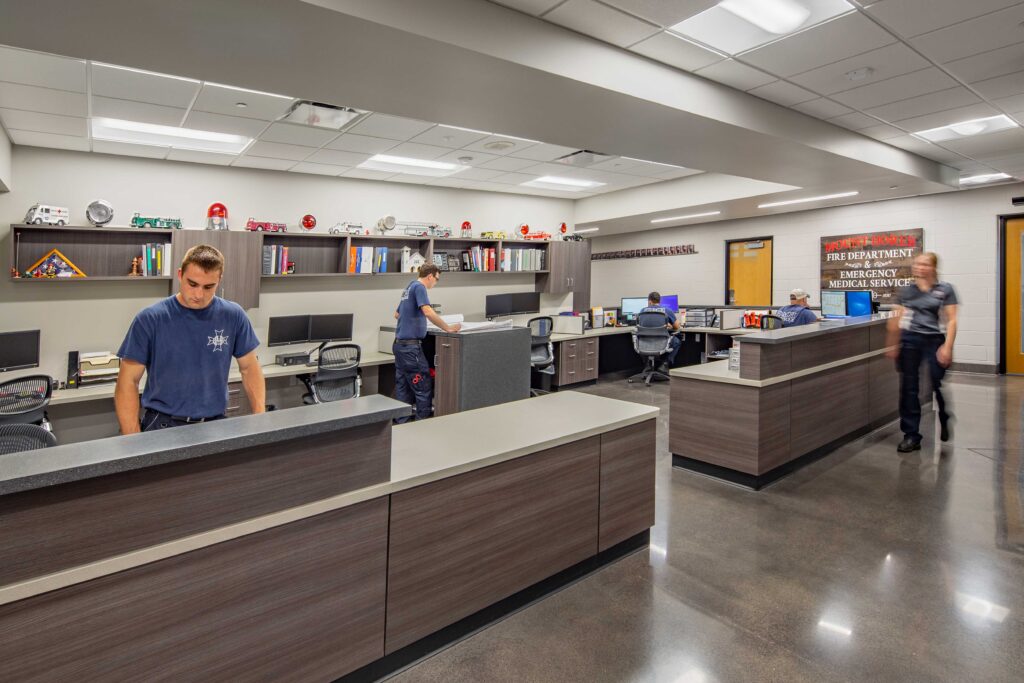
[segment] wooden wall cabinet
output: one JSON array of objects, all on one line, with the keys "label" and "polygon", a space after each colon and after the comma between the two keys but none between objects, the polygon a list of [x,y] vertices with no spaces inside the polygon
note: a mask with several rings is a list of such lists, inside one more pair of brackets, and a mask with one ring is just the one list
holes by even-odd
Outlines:
[{"label": "wooden wall cabinet", "polygon": [[199,244],[208,244],[220,250],[225,258],[225,269],[218,295],[239,305],[244,309],[259,307],[260,281],[262,267],[261,234],[245,231],[228,231],[183,230],[173,232],[174,255],[175,262],[180,263],[188,249]]},{"label": "wooden wall cabinet", "polygon": [[573,293],[573,310],[582,311],[589,309],[590,299],[591,264],[590,259],[591,248],[589,240],[579,242],[571,241],[553,241],[548,244],[548,274],[541,276],[539,291],[546,293],[560,294]]},{"label": "wooden wall cabinet", "polygon": [[435,344],[435,366],[434,407],[436,417],[455,413],[459,411],[460,400],[461,370],[461,351],[462,339],[456,336],[436,337]]}]

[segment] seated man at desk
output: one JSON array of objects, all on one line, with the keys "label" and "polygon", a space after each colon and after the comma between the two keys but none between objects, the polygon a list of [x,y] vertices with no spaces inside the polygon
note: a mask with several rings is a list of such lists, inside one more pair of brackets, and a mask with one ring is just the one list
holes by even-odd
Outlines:
[{"label": "seated man at desk", "polygon": [[781,307],[775,314],[782,319],[782,327],[790,327],[804,325],[814,323],[818,321],[817,317],[808,307],[809,294],[802,289],[796,288],[790,294],[790,305]]},{"label": "seated man at desk", "polygon": [[674,362],[681,345],[681,339],[674,334],[679,330],[680,324],[675,311],[670,310],[660,304],[661,296],[659,292],[653,290],[648,297],[648,305],[639,312],[642,313],[663,313],[665,317],[665,326],[673,333],[669,341],[669,350],[664,355],[658,367],[659,372],[667,373]]}]

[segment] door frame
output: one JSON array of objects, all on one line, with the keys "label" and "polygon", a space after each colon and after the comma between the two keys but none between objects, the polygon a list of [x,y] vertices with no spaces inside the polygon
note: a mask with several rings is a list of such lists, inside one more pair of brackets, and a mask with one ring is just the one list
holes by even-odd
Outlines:
[{"label": "door frame", "polygon": [[999,326],[999,331],[997,339],[998,359],[998,365],[997,370],[999,374],[1006,374],[1006,350],[1004,341],[1006,332],[1006,313],[1005,309],[1006,289],[1006,280],[1005,263],[1007,247],[1007,222],[1016,219],[1024,219],[1024,213],[1016,213],[1014,214],[1002,214],[998,216],[998,235],[997,276],[998,280],[997,293],[997,299]]},{"label": "door frame", "polygon": [[769,301],[768,307],[772,307],[774,300],[774,235],[769,236],[765,236],[725,240],[725,275],[723,293],[724,305],[730,306],[729,301],[730,259],[730,245],[734,243],[758,241],[771,241],[773,246],[770,264]]}]

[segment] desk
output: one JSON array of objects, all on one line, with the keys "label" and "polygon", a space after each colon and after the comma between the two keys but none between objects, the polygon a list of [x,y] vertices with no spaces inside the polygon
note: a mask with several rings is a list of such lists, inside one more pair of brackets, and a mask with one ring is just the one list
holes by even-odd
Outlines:
[{"label": "desk", "polygon": [[0,482],[0,680],[137,680],[159,673],[165,680],[333,680],[371,664],[402,663],[441,628],[464,635],[489,606],[519,607],[541,584],[550,591],[585,572],[646,544],[654,513],[656,408],[569,392],[392,427],[391,419],[411,408],[381,396],[283,411],[12,456]]},{"label": "desk", "polygon": [[669,445],[675,466],[692,469],[756,489],[894,418],[898,404],[897,377],[892,360],[886,359],[886,316],[871,317],[752,333],[739,338],[740,369],[729,370],[727,361],[671,370]]}]

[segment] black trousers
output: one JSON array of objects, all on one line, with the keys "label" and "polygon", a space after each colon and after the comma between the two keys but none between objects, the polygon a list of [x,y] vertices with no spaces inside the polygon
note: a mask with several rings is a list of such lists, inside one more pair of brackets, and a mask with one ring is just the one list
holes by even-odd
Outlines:
[{"label": "black trousers", "polygon": [[[415,420],[432,417],[433,380],[428,362],[423,352],[421,344],[401,344],[396,341],[393,346],[395,361],[395,399],[415,406]],[[399,423],[408,421],[410,417],[396,419]]]},{"label": "black trousers", "polygon": [[944,423],[949,417],[946,402],[941,390],[941,383],[946,371],[939,363],[936,354],[938,350],[945,342],[945,336],[941,334],[925,334],[905,332],[901,334],[897,367],[900,373],[900,400],[899,404],[900,428],[905,437],[919,443],[922,439],[920,432],[921,406],[919,394],[920,386],[920,367],[924,362],[929,373],[935,400],[937,404],[940,423]]},{"label": "black trousers", "polygon": [[[169,415],[147,408],[141,420],[141,430],[145,432],[183,426],[190,424],[197,424],[200,422],[190,422],[187,420],[177,419],[173,416]],[[215,420],[224,419],[224,415],[213,417],[204,420],[207,422]]]}]

